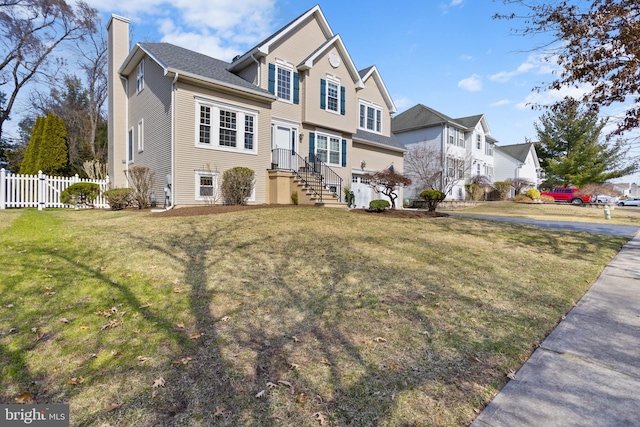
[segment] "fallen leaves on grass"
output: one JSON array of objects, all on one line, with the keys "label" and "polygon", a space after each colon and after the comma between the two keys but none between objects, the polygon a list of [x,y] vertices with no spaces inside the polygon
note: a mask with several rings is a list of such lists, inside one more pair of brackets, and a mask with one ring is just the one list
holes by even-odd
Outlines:
[{"label": "fallen leaves on grass", "polygon": [[199,339],[203,334],[201,333],[198,333],[191,335],[189,338],[193,340]]},{"label": "fallen leaves on grass", "polygon": [[266,392],[267,394],[266,390],[262,390],[256,394],[255,397],[259,399],[266,397]]},{"label": "fallen leaves on grass", "polygon": [[216,412],[215,410],[214,416],[220,416],[224,415],[225,409],[224,407],[216,407]]},{"label": "fallen leaves on grass", "polygon": [[104,409],[106,412],[110,412],[115,410],[123,406],[123,403],[108,402],[104,404]]},{"label": "fallen leaves on grass", "polygon": [[99,310],[95,312],[95,314],[103,316],[107,318],[112,316],[113,314],[117,313],[118,309],[116,307],[112,307],[112,308],[105,310]]},{"label": "fallen leaves on grass", "polygon": [[111,320],[106,324],[102,326],[101,326],[100,330],[111,329],[115,328],[123,324],[124,323],[120,320]]},{"label": "fallen leaves on grass", "polygon": [[151,306],[152,304],[148,302],[144,304],[139,307],[140,308],[147,308]]},{"label": "fallen leaves on grass", "polygon": [[380,343],[384,343],[388,341],[384,338],[380,337],[375,337],[373,341]]},{"label": "fallen leaves on grass", "polygon": [[89,329],[89,326],[85,324],[81,325],[78,327],[82,330],[86,330]]},{"label": "fallen leaves on grass", "polygon": [[60,322],[67,324],[69,323],[69,320],[66,318],[62,318],[58,320],[60,320]]},{"label": "fallen leaves on grass", "polygon": [[299,368],[299,365],[294,363],[289,363],[289,369],[291,370],[295,370]]},{"label": "fallen leaves on grass", "polygon": [[184,322],[180,322],[175,325],[179,328],[182,329],[186,328],[185,327],[185,326]]},{"label": "fallen leaves on grass", "polygon": [[172,363],[177,364],[187,365],[192,359],[191,357],[186,357],[177,360]]},{"label": "fallen leaves on grass", "polygon": [[14,304],[9,304],[5,307],[10,308],[14,308]]},{"label": "fallen leaves on grass", "polygon": [[220,321],[225,322],[229,321],[231,319],[230,316],[225,316],[221,318]]},{"label": "fallen leaves on grass", "polygon": [[163,377],[160,377],[153,381],[152,388],[165,387],[166,383]]},{"label": "fallen leaves on grass", "polygon": [[513,380],[516,380],[516,372],[514,370],[510,370],[508,374],[506,375],[509,379]]},{"label": "fallen leaves on grass", "polygon": [[284,380],[278,380],[277,383],[289,387],[290,391],[292,395],[296,393],[295,392],[293,385],[289,382]]},{"label": "fallen leaves on grass", "polygon": [[139,362],[144,363],[150,360],[150,358],[148,357],[142,356],[140,355],[136,357],[136,360],[141,361]]},{"label": "fallen leaves on grass", "polygon": [[82,377],[73,377],[67,380],[67,384],[74,385],[78,385],[84,383],[85,379]]},{"label": "fallen leaves on grass", "polygon": [[30,404],[34,402],[34,400],[31,395],[31,392],[25,392],[16,397],[15,400],[16,404]]},{"label": "fallen leaves on grass", "polygon": [[173,289],[173,293],[181,293],[185,291],[182,288],[178,287],[174,287]]},{"label": "fallen leaves on grass", "polygon": [[322,413],[318,412],[316,413],[313,414],[313,415],[317,421],[318,421],[321,426],[327,426],[326,421]]}]

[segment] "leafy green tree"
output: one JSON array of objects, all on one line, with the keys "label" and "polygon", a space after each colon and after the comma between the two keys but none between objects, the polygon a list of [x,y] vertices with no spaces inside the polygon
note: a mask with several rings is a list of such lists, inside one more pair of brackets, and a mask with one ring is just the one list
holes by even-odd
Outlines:
[{"label": "leafy green tree", "polygon": [[631,174],[637,170],[637,163],[626,159],[629,149],[621,141],[609,142],[600,136],[607,121],[598,118],[597,113],[585,109],[580,102],[567,97],[557,108],[549,110],[540,117],[540,122],[535,124],[539,142],[535,145],[542,166],[546,172],[545,187],[562,186],[575,186],[580,187],[592,183],[602,183],[609,180]]},{"label": "leafy green tree", "polygon": [[45,119],[43,133],[37,160],[38,169],[44,173],[50,175],[64,175],[67,171],[68,160],[67,137],[67,132],[63,121],[61,118],[50,113]]},{"label": "leafy green tree", "polygon": [[23,159],[20,166],[19,173],[22,174],[36,174],[38,171],[38,160],[43,133],[45,117],[37,117],[32,129],[29,142],[25,150]]},{"label": "leafy green tree", "polygon": [[40,169],[43,173],[51,175],[61,175],[67,173],[68,158],[66,130],[62,119],[50,113],[45,117],[37,117],[32,133],[30,141],[26,148],[25,153],[20,169],[20,174],[36,174]]}]

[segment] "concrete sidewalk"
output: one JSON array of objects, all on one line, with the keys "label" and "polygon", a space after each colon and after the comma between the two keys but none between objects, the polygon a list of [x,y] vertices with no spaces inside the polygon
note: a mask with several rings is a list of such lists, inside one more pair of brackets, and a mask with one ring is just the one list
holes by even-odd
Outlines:
[{"label": "concrete sidewalk", "polygon": [[604,270],[591,288],[520,369],[516,374],[516,379],[509,381],[506,385],[471,425],[472,427],[561,426],[640,426],[640,233],[627,243]]}]

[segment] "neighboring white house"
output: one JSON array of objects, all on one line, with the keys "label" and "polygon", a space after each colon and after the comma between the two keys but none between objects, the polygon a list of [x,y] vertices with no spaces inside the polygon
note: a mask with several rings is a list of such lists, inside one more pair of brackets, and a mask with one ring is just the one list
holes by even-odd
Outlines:
[{"label": "neighboring white house", "polygon": [[[495,181],[505,181],[509,179],[522,179],[531,182],[531,187],[537,188],[542,181],[543,177],[542,169],[533,143],[524,143],[504,146],[496,146],[494,152],[494,173]],[[512,187],[510,197],[515,195]]]},{"label": "neighboring white house", "polygon": [[[440,158],[438,162],[445,180],[453,178],[454,185],[450,185],[447,194],[447,200],[461,200],[465,198],[464,184],[477,175],[485,176],[490,182],[494,182],[494,148],[497,140],[492,137],[486,118],[483,114],[454,119],[422,104],[418,104],[398,115],[392,119],[392,133],[410,150],[422,147]],[[405,190],[405,197],[416,198],[422,189],[407,170],[408,175],[414,180],[414,184]]]}]

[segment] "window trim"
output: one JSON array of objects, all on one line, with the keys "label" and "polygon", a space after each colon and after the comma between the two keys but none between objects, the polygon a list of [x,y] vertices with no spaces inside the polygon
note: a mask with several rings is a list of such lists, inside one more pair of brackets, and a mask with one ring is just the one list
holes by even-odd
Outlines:
[{"label": "window trim", "polygon": [[[358,114],[358,128],[367,131],[379,134],[382,134],[382,130],[383,126],[382,121],[383,121],[382,116],[383,107],[368,101],[360,99],[359,101]],[[373,129],[370,129],[367,124],[368,118],[369,109],[373,110],[373,124],[372,122]],[[364,116],[363,113],[363,107],[364,109]]]},{"label": "window trim", "polygon": [[132,127],[128,130],[127,137],[127,162],[130,164],[134,162],[134,128]]},{"label": "window trim", "polygon": [[[340,115],[341,113],[341,106],[342,98],[341,100],[342,92],[341,87],[340,80],[334,77],[328,75],[325,80],[326,81],[325,96],[325,111],[335,114]],[[329,108],[330,103],[329,102],[330,98],[334,98],[329,96],[329,91],[330,85],[335,86],[335,90],[336,94],[335,99],[335,110]]]},{"label": "window trim", "polygon": [[[319,148],[319,141],[322,137],[326,138],[327,145],[326,148],[326,161],[319,159],[322,161],[326,164],[332,166],[339,167],[343,167],[342,164],[343,153],[342,148],[342,140],[343,138],[339,135],[321,131],[316,131],[315,136],[315,157],[319,160],[318,152]],[[332,152],[336,152],[335,150],[331,150],[331,139],[336,140],[338,145],[338,151],[337,149],[338,158],[337,163],[330,162]]]},{"label": "window trim", "polygon": [[136,94],[140,93],[144,88],[145,87],[144,76],[145,69],[144,62],[144,57],[138,64],[136,70]]},{"label": "window trim", "polygon": [[207,170],[201,170],[197,169],[194,171],[195,181],[195,201],[206,201],[208,196],[202,196],[200,191],[202,187],[201,186],[201,178],[206,177],[212,177],[213,181],[212,189],[218,188],[219,191],[219,185],[218,180],[219,176],[218,172]]},{"label": "window trim", "polygon": [[[293,104],[294,102],[294,77],[295,71],[293,65],[281,60],[276,59],[275,66],[275,83],[274,94],[278,100]],[[279,71],[280,69],[289,72],[289,83],[288,87],[289,91],[289,98],[286,98],[279,96],[279,88],[280,76]]]},{"label": "window trim", "polygon": [[477,134],[476,137],[476,149],[481,150],[482,148],[482,136],[479,134]]},{"label": "window trim", "polygon": [[[196,96],[195,99],[195,123],[194,128],[195,132],[194,139],[195,146],[199,148],[255,155],[258,155],[259,127],[259,111],[248,108]],[[221,111],[235,113],[236,117],[236,130],[235,146],[220,145],[220,115]],[[247,131],[245,127],[247,115],[253,117],[253,146],[251,149],[245,148]],[[202,125],[201,120],[201,107],[206,107],[210,109],[209,125]],[[209,126],[209,142],[200,142],[201,136],[201,126]]]},{"label": "window trim", "polygon": [[140,153],[144,151],[144,119],[140,119],[138,122],[137,127],[137,139],[138,137],[137,145],[137,149],[138,153]]}]

